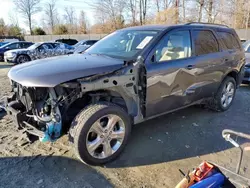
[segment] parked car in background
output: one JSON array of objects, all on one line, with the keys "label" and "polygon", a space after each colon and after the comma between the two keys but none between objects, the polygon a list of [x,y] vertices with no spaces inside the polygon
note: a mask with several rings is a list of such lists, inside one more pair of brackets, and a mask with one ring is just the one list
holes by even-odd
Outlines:
[{"label": "parked car in background", "polygon": [[68,54],[73,54],[75,50],[75,48],[74,47],[64,43],[60,43],[62,44],[58,47],[60,48],[64,48],[68,50],[69,50]]},{"label": "parked car in background", "polygon": [[245,54],[235,30],[222,25],[195,23],[188,24],[168,26],[164,25],[152,26],[142,26],[122,29],[107,36],[85,51],[87,53],[46,59],[12,67],[8,74],[15,94],[7,100],[6,109],[19,127],[30,134],[38,136],[42,142],[56,140],[65,132],[61,130],[68,130],[69,138],[79,159],[89,164],[98,165],[113,161],[122,151],[128,142],[133,124],[140,123],[149,119],[187,107],[198,104],[208,104],[214,111],[227,111],[234,101],[236,91],[243,77],[245,61]]},{"label": "parked car in background", "polygon": [[30,48],[25,49],[11,50],[7,52],[4,54],[4,58],[6,62],[11,62],[16,64],[20,64],[26,62],[38,59],[41,59],[49,57],[57,56],[61,55],[72,54],[74,50],[73,48],[68,48],[70,47],[66,44],[54,42],[39,42],[41,43],[36,43],[29,47]]},{"label": "parked car in background", "polygon": [[245,51],[246,62],[245,69],[245,74],[243,79],[243,83],[246,84],[250,84],[250,40],[249,40],[244,43],[242,45]]},{"label": "parked car in background", "polygon": [[75,39],[58,39],[54,41],[57,42],[58,42],[67,44],[72,46],[76,44],[77,43],[79,42]]},{"label": "parked car in background", "polygon": [[9,43],[10,42],[0,42],[0,47]]},{"label": "parked car in background", "polygon": [[22,41],[20,42],[11,42],[4,45],[0,47],[0,61],[3,61],[4,59],[4,53],[10,50],[17,49],[23,49],[27,48],[33,44],[34,43]]},{"label": "parked car in background", "polygon": [[246,42],[248,40],[241,38],[240,40],[242,44]]},{"label": "parked car in background", "polygon": [[99,40],[84,40],[80,41],[76,44],[74,45],[75,49],[74,53],[77,54],[77,53],[81,53],[83,52],[98,41]]},{"label": "parked car in background", "polygon": [[91,46],[99,40],[82,40],[80,41],[73,46],[73,47],[77,48],[78,46],[83,45]]}]

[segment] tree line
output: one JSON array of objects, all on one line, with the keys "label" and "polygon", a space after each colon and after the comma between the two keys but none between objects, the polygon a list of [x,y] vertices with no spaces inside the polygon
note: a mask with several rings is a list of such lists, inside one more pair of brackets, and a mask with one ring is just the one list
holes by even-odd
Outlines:
[{"label": "tree line", "polygon": [[[78,16],[74,7],[65,7],[62,16],[58,14],[58,0],[50,0],[45,3],[42,3],[43,0],[14,0],[15,7],[20,15],[24,18],[29,29],[29,33],[38,35],[47,34],[75,34],[98,33],[109,33],[118,29],[130,26],[134,26],[148,24],[176,24],[190,22],[203,22],[224,24],[234,28],[248,28],[250,24],[250,0],[94,0],[88,4],[94,14],[95,20],[95,24],[90,26],[89,21],[84,11],[80,11]],[[3,19],[0,19],[0,35],[20,35],[24,32],[19,26],[17,17],[10,16],[11,25],[6,25]],[[40,23],[34,22],[34,17],[38,12],[43,14],[43,19],[38,22]],[[36,27],[37,23],[41,27]],[[70,1],[74,4],[74,0]],[[86,3],[84,0],[81,2]]]}]

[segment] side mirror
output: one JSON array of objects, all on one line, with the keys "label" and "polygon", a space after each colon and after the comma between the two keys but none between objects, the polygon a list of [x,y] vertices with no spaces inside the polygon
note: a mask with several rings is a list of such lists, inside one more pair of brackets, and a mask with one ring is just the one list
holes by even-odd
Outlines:
[{"label": "side mirror", "polygon": [[7,50],[11,50],[10,49],[8,46],[4,48]]}]

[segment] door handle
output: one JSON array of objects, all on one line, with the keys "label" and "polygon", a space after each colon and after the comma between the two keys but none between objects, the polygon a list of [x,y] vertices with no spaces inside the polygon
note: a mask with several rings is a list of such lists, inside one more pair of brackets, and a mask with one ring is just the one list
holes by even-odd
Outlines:
[{"label": "door handle", "polygon": [[190,65],[186,66],[186,69],[190,70],[194,68],[194,65]]}]

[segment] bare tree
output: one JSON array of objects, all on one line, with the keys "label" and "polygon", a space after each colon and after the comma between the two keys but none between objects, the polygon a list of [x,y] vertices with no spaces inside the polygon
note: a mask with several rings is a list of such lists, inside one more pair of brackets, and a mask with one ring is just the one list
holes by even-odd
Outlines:
[{"label": "bare tree", "polygon": [[158,12],[160,12],[161,2],[160,0],[155,0],[157,11]]},{"label": "bare tree", "polygon": [[49,0],[51,1],[45,4],[45,8],[44,10],[46,19],[45,20],[51,31],[53,33],[54,28],[58,21],[57,13],[56,4],[56,0]]},{"label": "bare tree", "polygon": [[64,18],[66,19],[67,24],[73,25],[74,24],[75,16],[75,10],[72,6],[70,7],[65,7],[64,11],[65,10]]},{"label": "bare tree", "polygon": [[136,25],[136,21],[137,11],[137,0],[129,0],[128,7],[128,8],[131,13],[132,21],[132,25]]},{"label": "bare tree", "polygon": [[140,23],[141,25],[145,24],[146,20],[147,8],[148,8],[147,5],[147,0],[140,0],[140,4],[139,2],[140,6]]},{"label": "bare tree", "polygon": [[212,21],[212,17],[213,5],[214,1],[213,0],[209,0],[208,5],[208,23],[211,23]]},{"label": "bare tree", "polygon": [[204,0],[197,0],[197,2],[199,5],[199,9],[198,18],[198,22],[201,22],[202,18],[202,14],[204,6]]},{"label": "bare tree", "polygon": [[79,31],[80,33],[87,34],[88,30],[88,22],[84,11],[82,11],[80,12],[79,23],[79,27],[80,25]]},{"label": "bare tree", "polygon": [[179,0],[175,0],[174,6],[175,12],[174,21],[177,25],[179,21]]},{"label": "bare tree", "polygon": [[174,0],[163,0],[164,4],[164,9],[168,9],[171,4],[172,4]]},{"label": "bare tree", "polygon": [[8,17],[9,15],[9,20],[11,24],[11,25],[15,26],[19,26],[19,21],[17,15],[18,14],[16,14],[11,11],[10,13],[9,11]]},{"label": "bare tree", "polygon": [[[125,9],[127,5],[126,0],[96,0],[92,5],[92,6],[96,13],[97,11],[97,15],[100,14],[101,16],[102,22],[110,22],[112,28],[109,29],[114,30],[121,28],[124,24],[124,18],[123,14]],[[99,15],[98,17],[100,17]]]},{"label": "bare tree", "polygon": [[3,18],[0,18],[0,36],[5,36],[7,29],[7,27],[6,26]]},{"label": "bare tree", "polygon": [[186,13],[185,0],[182,0],[182,8],[183,20],[184,24],[186,21]]},{"label": "bare tree", "polygon": [[72,6],[70,7],[65,7],[64,11],[65,11],[64,17],[67,25],[68,27],[68,31],[71,33],[75,33],[77,32],[77,28],[75,20],[76,20],[75,10]]},{"label": "bare tree", "polygon": [[23,16],[27,21],[29,28],[30,34],[32,34],[32,16],[42,10],[41,9],[39,6],[40,2],[40,0],[14,0],[14,3],[17,9]]}]

